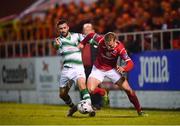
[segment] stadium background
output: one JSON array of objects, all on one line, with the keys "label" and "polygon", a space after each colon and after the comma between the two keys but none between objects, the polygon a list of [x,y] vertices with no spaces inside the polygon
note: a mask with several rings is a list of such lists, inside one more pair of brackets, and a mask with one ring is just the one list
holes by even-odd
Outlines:
[{"label": "stadium background", "polygon": [[[132,87],[136,90],[142,104],[143,108],[175,109],[180,108],[180,79],[179,77],[180,69],[179,65],[180,61],[180,33],[180,19],[179,4],[178,0],[114,0],[115,1],[105,0],[82,1],[76,0],[73,2],[66,0],[40,0],[36,1],[31,1],[25,6],[22,5],[22,9],[17,9],[17,13],[11,13],[5,10],[10,13],[6,15],[2,14],[0,21],[0,102],[7,102],[28,103],[49,104],[65,104],[58,97],[58,83],[57,85],[58,74],[60,67],[60,58],[56,56],[56,51],[52,48],[51,43],[52,39],[57,36],[56,34],[55,23],[60,16],[68,19],[71,31],[81,32],[82,24],[88,21],[93,21],[97,33],[103,34],[109,31],[115,31],[118,35],[119,39],[123,41],[131,56],[135,63],[135,67],[128,77]],[[109,97],[110,99],[110,107],[132,107],[124,93],[120,91],[110,91]],[[76,103],[79,101],[79,92],[72,88],[70,94]],[[91,56],[95,57],[94,48],[89,46],[86,50],[85,59],[90,59],[89,52],[93,51]],[[88,66],[92,63],[91,60],[85,64]],[[104,83],[110,83],[109,80],[105,80]],[[20,1],[19,5],[24,2]]]}]

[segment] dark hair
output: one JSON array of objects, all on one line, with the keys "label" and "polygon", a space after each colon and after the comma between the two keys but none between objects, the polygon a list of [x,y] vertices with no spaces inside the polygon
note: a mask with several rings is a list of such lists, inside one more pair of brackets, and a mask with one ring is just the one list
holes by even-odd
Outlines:
[{"label": "dark hair", "polygon": [[68,21],[66,19],[62,18],[63,19],[59,19],[57,22],[57,26],[65,23],[68,24]]}]

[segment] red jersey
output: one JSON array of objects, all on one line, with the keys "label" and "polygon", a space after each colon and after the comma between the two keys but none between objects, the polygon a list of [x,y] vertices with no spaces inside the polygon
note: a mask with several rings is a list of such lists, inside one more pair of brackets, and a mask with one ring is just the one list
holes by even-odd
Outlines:
[{"label": "red jersey", "polygon": [[95,61],[94,64],[97,68],[105,71],[112,70],[110,69],[116,68],[118,57],[119,57],[125,61],[126,61],[126,65],[123,67],[125,71],[129,71],[133,67],[133,63],[129,56],[128,55],[126,49],[125,49],[123,44],[119,41],[116,41],[117,45],[113,50],[108,50],[106,46],[104,41],[104,37],[96,34],[97,33],[91,33],[87,35],[81,43],[84,45],[90,40],[98,45],[98,53]]}]

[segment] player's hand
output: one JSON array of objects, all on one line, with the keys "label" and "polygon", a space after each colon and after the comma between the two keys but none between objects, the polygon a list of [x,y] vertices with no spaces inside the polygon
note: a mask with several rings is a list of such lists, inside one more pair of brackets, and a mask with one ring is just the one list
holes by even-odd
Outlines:
[{"label": "player's hand", "polygon": [[123,67],[117,65],[116,68],[116,69],[119,73],[123,74],[125,71]]},{"label": "player's hand", "polygon": [[60,43],[60,38],[56,38],[55,41],[56,45],[60,45],[61,41]]},{"label": "player's hand", "polygon": [[60,38],[55,38],[53,42],[52,43],[53,47],[57,50],[59,49],[62,43],[61,44]]},{"label": "player's hand", "polygon": [[78,46],[76,46],[80,49],[83,49],[84,47],[85,46],[81,43],[80,42]]}]

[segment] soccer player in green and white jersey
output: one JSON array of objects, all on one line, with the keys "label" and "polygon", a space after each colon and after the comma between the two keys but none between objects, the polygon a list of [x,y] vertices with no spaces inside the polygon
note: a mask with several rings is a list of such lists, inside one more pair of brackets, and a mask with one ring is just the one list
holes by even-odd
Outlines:
[{"label": "soccer player in green and white jersey", "polygon": [[[79,88],[81,96],[81,97],[83,100],[87,100],[91,105],[91,101],[90,96],[86,87],[86,78],[84,68],[83,66],[81,52],[79,48],[76,47],[83,38],[83,35],[78,33],[73,33],[69,32],[69,27],[67,21],[63,19],[60,19],[57,24],[57,29],[60,35],[55,40],[53,44],[54,46],[61,55],[63,59],[63,65],[60,78],[59,81],[59,96],[70,108],[69,112],[68,112],[67,116],[71,116],[77,111],[77,107],[72,101],[68,93],[73,82],[75,82]],[[92,112],[89,113],[90,116],[95,116],[95,113],[92,108]]]}]

